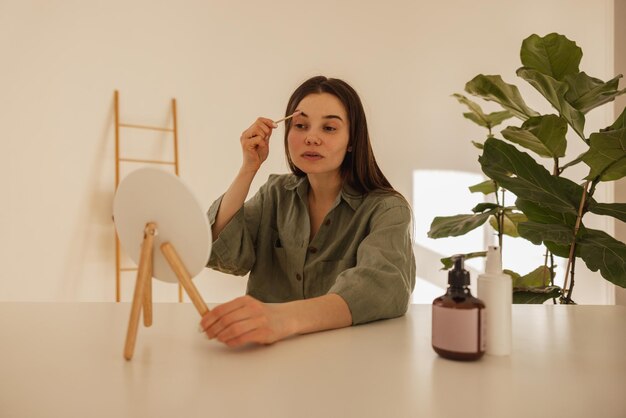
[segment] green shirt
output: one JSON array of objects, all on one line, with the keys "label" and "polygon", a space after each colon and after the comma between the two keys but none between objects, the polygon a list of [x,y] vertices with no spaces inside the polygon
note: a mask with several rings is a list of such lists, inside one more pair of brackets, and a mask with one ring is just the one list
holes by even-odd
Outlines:
[{"label": "green shirt", "polygon": [[[331,293],[339,294],[348,303],[354,325],[380,319],[401,316],[406,312],[415,282],[415,261],[412,248],[411,229],[412,214],[409,206],[403,198],[390,193],[359,194],[345,184],[315,236],[310,241],[310,226],[307,201],[309,183],[306,177],[299,178],[292,174],[272,175],[256,194],[239,210],[214,241],[208,266],[226,273],[241,275],[250,273],[247,288],[248,294],[264,302],[284,302],[315,297]],[[213,203],[208,212],[209,222],[213,225],[221,202],[220,198]]]}]

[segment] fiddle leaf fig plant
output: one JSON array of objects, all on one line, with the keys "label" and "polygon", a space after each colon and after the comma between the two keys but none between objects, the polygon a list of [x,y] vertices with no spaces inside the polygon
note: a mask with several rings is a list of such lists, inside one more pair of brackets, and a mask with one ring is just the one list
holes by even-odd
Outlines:
[{"label": "fiddle leaf fig plant", "polygon": [[[515,71],[517,75],[537,90],[553,108],[554,113],[541,114],[527,105],[517,87],[504,81],[500,75],[477,75],[464,86],[468,94],[500,105],[501,111],[485,113],[479,104],[461,94],[452,95],[469,110],[463,116],[488,130],[484,142],[471,141],[482,153],[477,161],[488,180],[469,187],[470,192],[488,195],[493,203],[478,204],[467,214],[436,217],[432,222],[428,236],[434,238],[461,236],[488,223],[497,235],[501,248],[504,235],[520,238],[545,247],[545,255],[533,271],[523,274],[506,269],[514,284],[514,303],[543,303],[549,299],[563,303],[573,303],[576,259],[581,259],[591,271],[598,271],[603,278],[621,287],[626,287],[626,245],[602,231],[587,227],[584,216],[589,213],[611,217],[626,223],[626,203],[600,203],[593,198],[598,183],[618,180],[626,176],[626,108],[610,127],[585,135],[585,116],[589,111],[612,101],[626,90],[617,88],[621,74],[606,82],[588,75],[579,69],[583,53],[576,43],[557,33],[552,33],[543,37],[533,34],[523,41],[520,53],[522,67]],[[556,269],[555,256],[568,260],[562,287],[555,285]],[[579,156],[567,155],[569,140],[581,140],[585,151]],[[565,177],[565,171],[574,166],[584,166],[589,173],[585,178]],[[496,135],[493,129],[511,118],[520,120],[519,126],[507,126]],[[481,250],[466,254],[467,258],[484,257],[487,252]],[[441,260],[446,270],[452,265],[448,257]]]}]

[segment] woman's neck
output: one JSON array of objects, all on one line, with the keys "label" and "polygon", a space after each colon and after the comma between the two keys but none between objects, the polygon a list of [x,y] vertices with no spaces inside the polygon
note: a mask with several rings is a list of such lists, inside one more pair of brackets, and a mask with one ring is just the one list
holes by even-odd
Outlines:
[{"label": "woman's neck", "polygon": [[323,202],[334,202],[342,188],[343,182],[339,173],[334,174],[314,175],[308,175],[308,180],[310,185],[309,194],[309,199],[320,203]]}]

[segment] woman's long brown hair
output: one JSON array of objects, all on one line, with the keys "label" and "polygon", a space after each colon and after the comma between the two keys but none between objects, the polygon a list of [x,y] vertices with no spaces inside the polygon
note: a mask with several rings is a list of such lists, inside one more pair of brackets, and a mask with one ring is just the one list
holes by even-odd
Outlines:
[{"label": "woman's long brown hair", "polygon": [[[391,185],[380,169],[375,159],[370,141],[365,113],[360,98],[354,89],[345,82],[339,79],[329,78],[322,76],[316,76],[307,80],[296,89],[290,98],[286,110],[285,116],[293,114],[301,100],[311,94],[329,93],[338,98],[346,109],[349,125],[349,142],[348,146],[351,151],[347,152],[341,167],[342,178],[353,188],[362,193],[368,193],[374,191],[385,191],[400,195]],[[286,124],[284,142],[287,161],[291,171],[297,176],[302,177],[305,173],[295,166],[289,155],[287,138],[292,125],[292,120],[287,120]]]}]

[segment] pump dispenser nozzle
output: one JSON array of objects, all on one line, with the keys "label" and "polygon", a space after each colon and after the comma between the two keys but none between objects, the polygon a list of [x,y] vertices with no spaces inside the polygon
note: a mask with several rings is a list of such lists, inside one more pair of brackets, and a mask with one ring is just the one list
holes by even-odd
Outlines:
[{"label": "pump dispenser nozzle", "polygon": [[448,285],[455,287],[462,287],[470,285],[470,279],[469,272],[464,269],[464,263],[465,255],[459,254],[451,257],[454,262],[454,268],[448,272]]},{"label": "pump dispenser nozzle", "polygon": [[502,272],[501,249],[497,246],[489,246],[488,248],[486,260],[485,271],[486,274],[501,274]]}]

